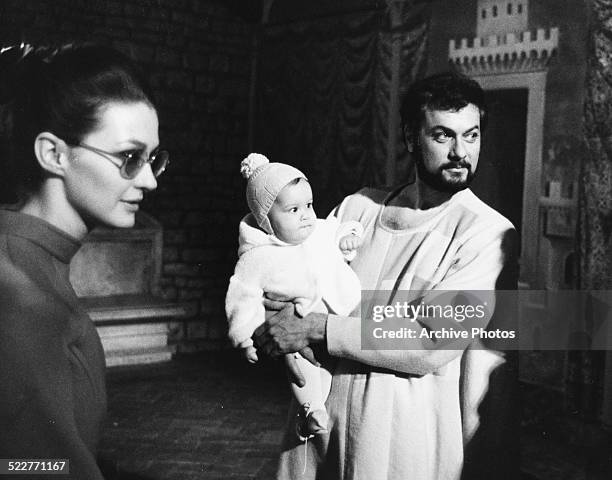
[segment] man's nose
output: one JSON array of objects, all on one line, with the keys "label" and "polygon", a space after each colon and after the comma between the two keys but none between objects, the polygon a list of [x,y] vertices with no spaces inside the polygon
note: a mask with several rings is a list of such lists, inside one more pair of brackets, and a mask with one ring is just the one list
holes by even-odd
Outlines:
[{"label": "man's nose", "polygon": [[465,146],[461,138],[455,138],[453,142],[453,147],[450,153],[451,159],[458,160],[464,159],[467,155],[467,151]]}]

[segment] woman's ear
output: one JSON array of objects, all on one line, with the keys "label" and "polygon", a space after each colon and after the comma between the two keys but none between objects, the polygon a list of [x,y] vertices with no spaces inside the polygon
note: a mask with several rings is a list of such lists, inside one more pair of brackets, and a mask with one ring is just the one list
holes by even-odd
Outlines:
[{"label": "woman's ear", "polygon": [[51,174],[63,177],[65,173],[65,169],[67,164],[68,154],[66,143],[58,137],[49,132],[42,132],[37,135],[34,144],[34,152],[37,160],[42,169]]}]

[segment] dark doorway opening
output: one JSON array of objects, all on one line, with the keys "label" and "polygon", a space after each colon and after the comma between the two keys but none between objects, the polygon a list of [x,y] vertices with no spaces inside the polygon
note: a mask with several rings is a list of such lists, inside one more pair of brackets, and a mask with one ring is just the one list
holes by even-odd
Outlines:
[{"label": "dark doorway opening", "polygon": [[470,188],[479,198],[502,214],[512,222],[520,235],[522,224],[523,193],[525,158],[528,89],[501,89],[485,91],[489,110],[488,122],[484,132],[477,174]]}]

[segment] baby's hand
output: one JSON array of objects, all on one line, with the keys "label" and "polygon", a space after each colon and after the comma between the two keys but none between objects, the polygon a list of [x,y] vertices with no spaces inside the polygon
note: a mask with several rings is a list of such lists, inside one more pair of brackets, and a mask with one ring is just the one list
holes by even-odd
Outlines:
[{"label": "baby's hand", "polygon": [[360,247],[361,243],[361,238],[352,234],[350,234],[343,237],[339,240],[339,247],[343,254],[346,254],[356,250]]},{"label": "baby's hand", "polygon": [[258,360],[258,358],[255,347],[251,345],[242,349],[243,356],[251,363],[256,363]]}]

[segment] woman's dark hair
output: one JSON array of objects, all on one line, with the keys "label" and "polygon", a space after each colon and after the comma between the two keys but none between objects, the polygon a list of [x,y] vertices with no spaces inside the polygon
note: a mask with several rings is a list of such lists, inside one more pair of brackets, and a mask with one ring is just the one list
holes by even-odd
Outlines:
[{"label": "woman's dark hair", "polygon": [[35,139],[39,133],[47,131],[71,143],[76,143],[98,126],[101,108],[110,102],[130,103],[145,102],[153,107],[154,103],[152,94],[146,80],[133,61],[112,48],[90,44],[77,45],[67,45],[57,48],[37,48],[27,45],[5,48],[0,51],[0,135],[2,139],[2,159],[9,162],[14,184],[18,185],[22,194],[35,191],[44,179],[43,171],[34,159],[33,148]]},{"label": "woman's dark hair", "polygon": [[457,111],[473,103],[480,111],[481,129],[484,129],[486,123],[487,107],[483,90],[476,81],[458,73],[451,72],[434,75],[420,80],[411,85],[404,96],[400,110],[403,131],[414,135],[420,128],[426,110]]}]

